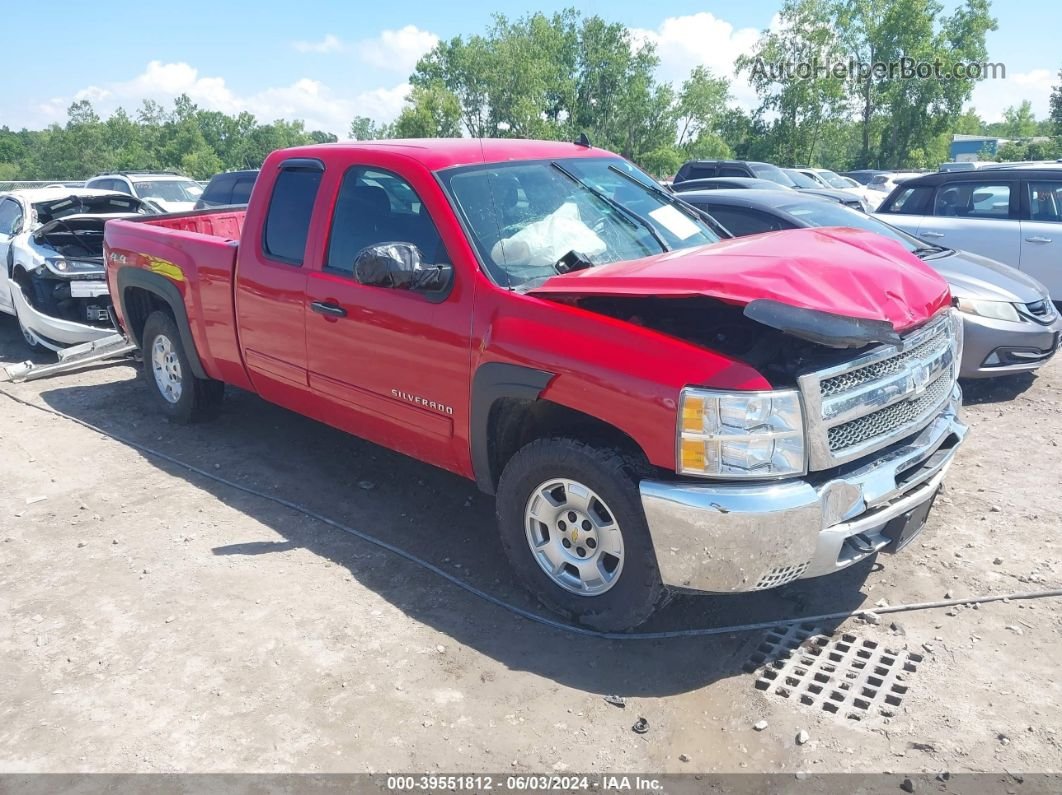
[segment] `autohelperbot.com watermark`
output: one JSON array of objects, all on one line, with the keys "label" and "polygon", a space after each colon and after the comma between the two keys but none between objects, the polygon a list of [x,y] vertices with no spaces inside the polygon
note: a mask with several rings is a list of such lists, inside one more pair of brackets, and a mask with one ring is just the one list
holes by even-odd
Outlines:
[{"label": "autohelperbot.com watermark", "polygon": [[846,81],[889,80],[904,79],[967,80],[1006,79],[1006,67],[1004,63],[986,62],[970,62],[920,61],[913,58],[904,57],[891,61],[866,62],[853,57],[846,60],[820,60],[816,58],[804,61],[771,61],[761,58],[753,61],[751,71],[752,77],[773,82],[783,82],[832,78]]}]

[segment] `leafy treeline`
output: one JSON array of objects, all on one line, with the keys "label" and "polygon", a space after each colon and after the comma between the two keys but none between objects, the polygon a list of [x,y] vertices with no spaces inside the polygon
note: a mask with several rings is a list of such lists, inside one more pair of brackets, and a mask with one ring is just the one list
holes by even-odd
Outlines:
[{"label": "leafy treeline", "polygon": [[0,128],[0,180],[77,180],[110,170],[173,169],[203,180],[221,171],[259,166],[268,153],[280,147],[337,140],[333,134],[305,131],[302,121],[262,124],[246,111],[235,116],[200,109],[186,96],[177,97],[171,110],[146,100],[132,118],[121,108],[103,122],[87,100],[71,104],[66,125],[53,124],[46,130],[13,132],[6,127]]},{"label": "leafy treeline", "polygon": [[[965,0],[948,16],[936,0],[784,0],[779,19],[735,65],[755,89],[759,105],[750,112],[734,104],[728,80],[699,65],[677,86],[656,79],[659,56],[652,44],[637,40],[627,27],[569,9],[552,15],[535,13],[514,20],[498,14],[485,32],[442,41],[415,66],[407,104],[395,122],[381,126],[366,116],[354,119],[349,132],[352,138],[455,136],[526,137],[572,140],[585,131],[594,144],[620,152],[657,175],[669,175],[689,157],[733,157],[793,165],[820,165],[840,170],[859,167],[933,167],[946,160],[952,132],[1022,139],[1001,148],[997,159],[1041,159],[1062,156],[1062,70],[1052,98],[1050,118],[1037,121],[1027,101],[1008,109],[1003,122],[987,124],[974,111],[962,112],[975,84],[971,80],[901,79],[878,73],[855,80],[821,72],[812,79],[777,79],[780,64],[914,61],[943,64],[988,62],[985,35],[996,26],[987,0]],[[122,109],[102,121],[86,100],[71,105],[67,123],[38,131],[0,129],[0,179],[77,179],[110,169],[173,168],[203,179],[221,170],[256,167],[273,148],[335,139],[331,134],[305,130],[301,121],[261,124],[249,112],[233,116],[202,110],[182,95],[169,110],[146,100],[132,117]]]},{"label": "leafy treeline", "polygon": [[[859,167],[933,167],[946,160],[952,132],[1021,137],[1062,134],[1062,106],[1051,119],[1036,123],[1027,104],[1010,109],[1005,124],[986,125],[974,112],[962,113],[976,83],[969,80],[908,79],[872,72],[864,79],[848,79],[825,71],[810,79],[777,79],[780,65],[812,64],[887,63],[987,63],[986,34],[997,27],[988,0],[966,0],[948,16],[935,0],[784,0],[779,23],[763,33],[753,50],[738,59],[736,69],[747,77],[757,93],[759,105],[749,113],[734,105],[727,80],[700,66],[680,85],[661,84],[654,78],[660,57],[652,45],[634,41],[627,28],[570,10],[549,16],[539,13],[512,20],[499,14],[485,33],[445,40],[419,62],[410,80],[415,89],[396,123],[379,127],[366,118],[356,119],[350,134],[355,137],[458,135],[521,136],[568,139],[585,130],[596,144],[618,151],[658,174],[669,174],[687,157],[723,156],[770,161],[783,165],[808,164],[844,169]],[[1062,152],[1057,141],[1027,148],[1028,154]]]}]

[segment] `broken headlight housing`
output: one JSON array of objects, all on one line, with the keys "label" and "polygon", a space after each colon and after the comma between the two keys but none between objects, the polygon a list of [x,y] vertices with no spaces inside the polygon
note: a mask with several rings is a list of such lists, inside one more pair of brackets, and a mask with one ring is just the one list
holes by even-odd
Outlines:
[{"label": "broken headlight housing", "polygon": [[105,271],[102,263],[97,261],[72,259],[59,257],[60,258],[45,258],[44,267],[54,275],[67,278],[82,274],[101,274]]},{"label": "broken headlight housing", "polygon": [[728,392],[688,387],[682,391],[679,406],[677,468],[679,474],[713,478],[742,479],[765,479],[806,474],[807,456],[801,401],[797,390],[782,390],[751,392]]}]

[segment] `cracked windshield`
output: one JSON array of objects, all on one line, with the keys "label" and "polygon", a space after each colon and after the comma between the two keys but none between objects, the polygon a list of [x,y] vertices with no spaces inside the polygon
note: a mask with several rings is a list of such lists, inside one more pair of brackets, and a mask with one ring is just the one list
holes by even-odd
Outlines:
[{"label": "cracked windshield", "polygon": [[619,158],[576,158],[547,162],[538,161],[453,169],[442,177],[470,229],[475,247],[494,279],[503,286],[527,290],[560,273],[711,243],[720,238],[695,210],[656,186],[650,178]]}]

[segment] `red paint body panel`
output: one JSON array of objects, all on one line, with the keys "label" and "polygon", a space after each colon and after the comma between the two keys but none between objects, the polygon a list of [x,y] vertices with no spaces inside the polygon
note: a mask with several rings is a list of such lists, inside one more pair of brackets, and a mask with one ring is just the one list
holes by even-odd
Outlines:
[{"label": "red paint body panel", "polygon": [[[243,388],[250,388],[237,339],[233,301],[233,279],[238,242],[244,221],[243,211],[224,211],[190,216],[166,216],[135,221],[111,221],[105,231],[105,250],[109,287],[112,295],[117,295],[116,277],[118,266],[115,257],[124,258],[126,265],[152,270],[160,261],[178,267],[182,278],[170,280],[182,295],[196,347],[205,371],[209,376]],[[115,302],[115,309],[122,323],[120,302]]]},{"label": "red paint body panel", "polygon": [[614,295],[681,296],[706,295],[742,305],[757,299],[771,299],[796,306],[852,317],[888,321],[900,332],[921,324],[951,301],[947,285],[935,271],[894,241],[866,231],[842,228],[820,228],[785,231],[732,239],[701,248],[675,251],[634,261],[615,263],[553,277],[531,292],[542,295]]},{"label": "red paint body panel", "polygon": [[[633,438],[657,467],[674,468],[676,405],[680,390],[688,384],[742,390],[769,388],[768,382],[747,364],[648,329],[553,300],[566,295],[708,295],[741,304],[762,297],[839,314],[889,320],[900,330],[922,323],[948,301],[946,284],[919,261],[885,240],[847,230],[802,230],[740,240],[557,276],[527,296],[500,288],[486,276],[433,172],[448,167],[482,162],[613,156],[600,150],[554,142],[448,139],[320,145],[273,152],[263,166],[245,215],[223,211],[137,222],[113,221],[106,226],[107,249],[135,267],[149,268],[153,257],[180,266],[184,280],[175,282],[186,304],[196,346],[208,374],[336,427],[472,478],[470,389],[476,368],[487,362],[515,363],[554,374],[541,396],[612,424]],[[344,173],[355,165],[391,171],[408,181],[435,222],[454,270],[453,290],[435,303],[420,294],[365,286],[323,267],[333,209]],[[262,250],[262,229],[280,166],[290,158],[318,159],[324,167],[301,267],[270,261]],[[344,318],[312,312],[314,300],[339,304],[348,312]],[[108,257],[110,286],[122,261]],[[238,250],[231,236],[243,232]]]}]

